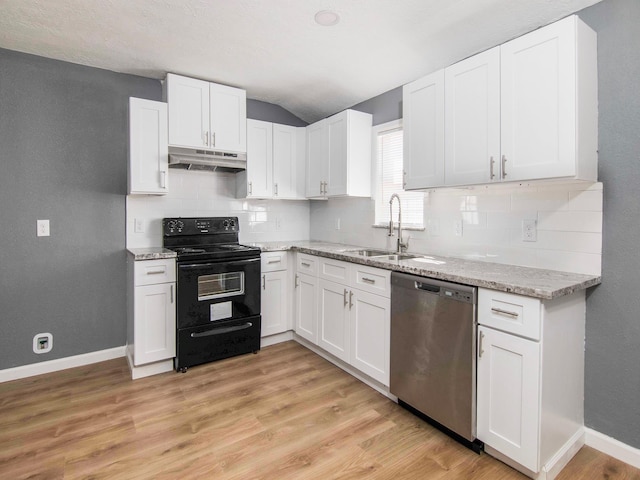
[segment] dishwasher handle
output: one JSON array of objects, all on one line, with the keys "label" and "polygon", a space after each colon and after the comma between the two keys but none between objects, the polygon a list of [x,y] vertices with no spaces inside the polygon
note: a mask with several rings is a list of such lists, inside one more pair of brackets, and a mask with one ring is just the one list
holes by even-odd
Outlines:
[{"label": "dishwasher handle", "polygon": [[440,286],[434,285],[417,281],[415,283],[415,289],[417,289],[434,293],[440,293]]}]

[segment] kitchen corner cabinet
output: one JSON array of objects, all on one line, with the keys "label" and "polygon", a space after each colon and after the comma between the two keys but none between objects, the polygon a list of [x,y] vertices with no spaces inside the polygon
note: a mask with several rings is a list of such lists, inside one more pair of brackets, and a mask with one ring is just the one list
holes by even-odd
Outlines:
[{"label": "kitchen corner cabinet", "polygon": [[[320,257],[298,254],[296,282],[297,297],[296,326],[296,333],[305,338],[340,360],[350,365],[386,386],[389,382],[390,302],[390,271]],[[300,325],[309,325],[312,321],[314,326],[314,335],[309,335],[309,327],[302,329]]]},{"label": "kitchen corner cabinet", "polygon": [[405,190],[441,187],[548,179],[597,181],[597,40],[595,32],[574,15],[469,58],[405,86],[403,90]]},{"label": "kitchen corner cabinet", "polygon": [[403,91],[403,132],[404,137],[403,158],[403,185],[405,190],[411,190],[445,185],[444,184],[444,70],[440,70],[404,86]]},{"label": "kitchen corner cabinet", "polygon": [[213,151],[238,152],[246,153],[246,94],[244,90],[168,73],[164,85],[165,98],[168,104],[169,131],[168,135],[169,145]]},{"label": "kitchen corner cabinet", "polygon": [[542,300],[479,288],[478,297],[477,426],[477,437],[484,442],[486,451],[533,478],[553,478],[579,449],[583,441],[583,421],[585,302],[584,291],[552,300]]},{"label": "kitchen corner cabinet", "polygon": [[168,169],[167,120],[167,107],[166,103],[130,97],[129,102],[129,113],[128,194],[168,194],[168,184],[167,173]]},{"label": "kitchen corner cabinet", "polygon": [[249,119],[247,123],[247,170],[236,174],[239,196],[250,198],[285,199],[293,200],[306,199],[304,190],[305,174],[305,158],[304,154],[305,134],[305,127],[296,127]]},{"label": "kitchen corner cabinet", "polygon": [[276,252],[265,252],[261,254],[262,289],[261,294],[261,314],[262,318],[261,331],[261,337],[264,337],[284,332],[290,329],[288,320],[290,314],[287,263],[287,251],[278,251]]},{"label": "kitchen corner cabinet", "polygon": [[307,171],[306,194],[308,198],[326,198],[334,196],[358,196],[367,197],[371,195],[370,177],[371,167],[371,136],[372,118],[370,114],[353,110],[346,110],[315,123],[307,127]]},{"label": "kitchen corner cabinet", "polygon": [[[165,361],[166,368],[153,371],[155,373],[172,370],[173,364],[172,360],[175,355],[176,315],[175,292],[175,283],[176,279],[174,259],[147,260],[137,261],[130,259],[129,264],[130,301],[128,325],[128,336],[127,347],[133,371],[136,367],[143,367],[156,362]],[[140,373],[134,374],[134,378],[146,376],[143,368]]]}]

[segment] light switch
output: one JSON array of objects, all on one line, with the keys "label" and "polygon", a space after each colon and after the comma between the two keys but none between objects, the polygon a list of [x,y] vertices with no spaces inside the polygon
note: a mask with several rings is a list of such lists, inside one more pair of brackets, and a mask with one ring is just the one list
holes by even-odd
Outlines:
[{"label": "light switch", "polygon": [[50,236],[50,222],[47,218],[46,220],[37,220],[37,236],[39,237],[46,236]]}]

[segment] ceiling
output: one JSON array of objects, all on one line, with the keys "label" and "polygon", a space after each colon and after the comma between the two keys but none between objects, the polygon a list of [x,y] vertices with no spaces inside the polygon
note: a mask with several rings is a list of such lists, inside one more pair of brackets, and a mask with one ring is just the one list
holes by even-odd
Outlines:
[{"label": "ceiling", "polygon": [[[313,122],[431,72],[596,3],[601,0],[0,0],[0,47],[105,69],[160,79],[169,71],[246,89],[248,97],[280,105],[307,122]],[[329,28],[314,23],[314,13],[328,8],[340,14],[340,23]]]}]

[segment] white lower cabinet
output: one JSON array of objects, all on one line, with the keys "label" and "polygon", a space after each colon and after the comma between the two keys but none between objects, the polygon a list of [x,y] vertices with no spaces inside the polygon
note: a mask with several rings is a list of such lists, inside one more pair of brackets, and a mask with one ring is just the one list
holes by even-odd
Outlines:
[{"label": "white lower cabinet", "polygon": [[261,337],[264,337],[284,332],[290,329],[289,323],[290,313],[289,277],[287,270],[287,263],[288,255],[286,251],[276,251],[274,252],[265,252],[261,254],[261,315],[262,319],[261,330]]},{"label": "white lower cabinet", "polygon": [[532,471],[537,471],[538,461],[539,400],[540,343],[481,326],[478,333],[480,340],[479,348],[477,406],[478,412],[483,412],[477,418],[477,435],[486,443]]},{"label": "white lower cabinet", "polygon": [[585,296],[583,291],[551,300],[543,300],[480,288],[478,292],[478,324],[477,393],[477,438],[484,442],[486,451],[531,477],[548,480],[554,478],[584,443],[584,372]]},{"label": "white lower cabinet", "polygon": [[136,261],[130,258],[128,264],[129,299],[127,337],[127,354],[134,379],[171,370],[176,351],[175,340],[176,332],[175,259],[146,260]]},{"label": "white lower cabinet", "polygon": [[390,302],[390,271],[298,253],[296,280],[296,333],[342,361],[354,367],[368,376],[386,386],[389,382]]}]

